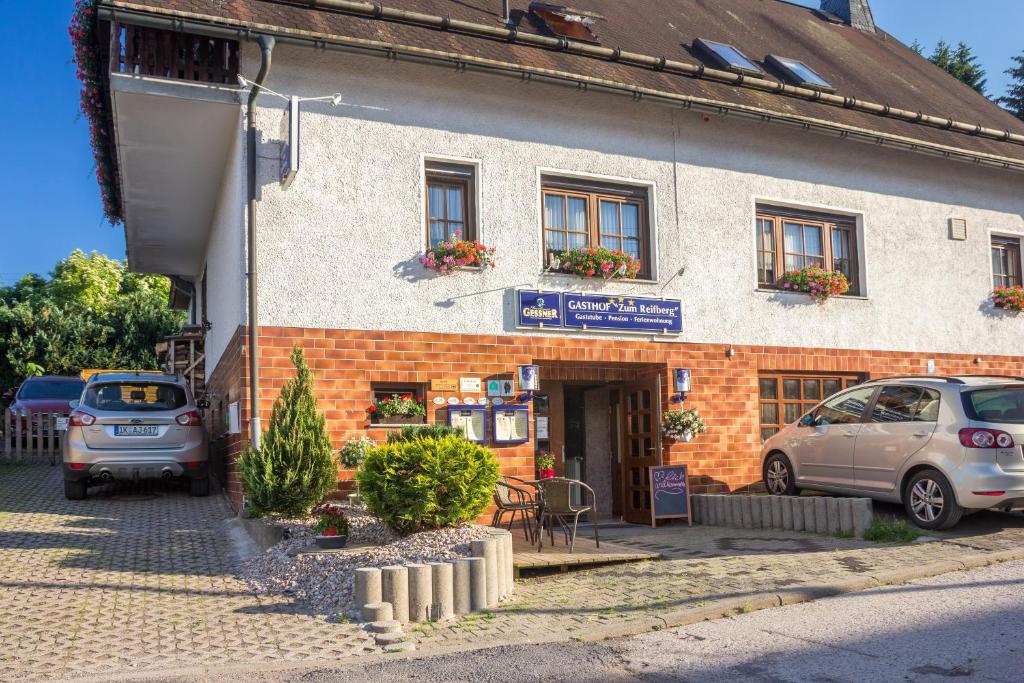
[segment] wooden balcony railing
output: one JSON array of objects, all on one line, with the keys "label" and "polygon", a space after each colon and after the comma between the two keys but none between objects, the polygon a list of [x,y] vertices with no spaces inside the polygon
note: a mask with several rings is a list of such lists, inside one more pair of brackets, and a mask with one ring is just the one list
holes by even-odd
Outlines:
[{"label": "wooden balcony railing", "polygon": [[239,65],[239,45],[237,41],[116,23],[111,25],[111,39],[109,53],[109,68],[112,73],[118,73],[221,84],[236,84]]}]

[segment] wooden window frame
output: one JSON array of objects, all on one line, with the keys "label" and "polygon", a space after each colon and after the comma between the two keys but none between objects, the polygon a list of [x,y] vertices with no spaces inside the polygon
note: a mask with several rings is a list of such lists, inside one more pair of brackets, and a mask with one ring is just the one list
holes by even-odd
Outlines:
[{"label": "wooden window frame", "polygon": [[451,223],[461,223],[463,227],[461,238],[467,241],[479,240],[479,232],[477,224],[476,197],[476,167],[469,164],[426,160],[424,169],[425,181],[424,216],[426,246],[431,248],[431,215],[430,194],[433,187],[441,187],[446,198],[448,189],[455,188],[462,192],[463,221],[453,221],[447,217],[447,198],[445,202],[445,219],[440,219],[445,225],[445,240],[452,239]]},{"label": "wooden window frame", "polygon": [[[579,234],[568,230],[568,201],[564,202],[564,228],[551,228],[546,223],[546,203],[549,196],[581,199],[586,202],[586,228],[584,232],[586,241],[582,248],[601,246],[601,236],[620,238],[620,251],[623,238],[621,214],[623,204],[636,205],[638,212],[639,257],[642,264],[637,279],[649,279],[653,276],[652,261],[652,228],[648,206],[649,194],[646,187],[628,186],[615,186],[602,183],[590,183],[543,176],[541,186],[541,222],[544,266],[550,265],[554,256],[560,254],[562,250],[549,249],[547,236],[552,232],[563,233],[567,246],[569,234]],[[602,201],[619,204],[619,233],[604,232],[600,223],[600,205]]]},{"label": "wooden window frame", "polygon": [[[800,405],[799,415],[803,415],[820,402],[840,392],[860,384],[864,381],[863,375],[852,373],[807,373],[780,371],[758,373],[758,400],[759,434],[762,442],[766,440],[765,431],[774,430],[773,435],[790,423],[785,418],[785,405]],[[796,399],[785,397],[785,380],[799,380],[800,397]],[[761,383],[768,380],[775,380],[775,398],[761,398]],[[762,406],[767,404],[776,405],[776,421],[772,423],[763,421]],[[819,398],[807,398],[805,391],[805,381],[816,381],[819,392]],[[826,395],[824,385],[825,380],[834,380],[839,382],[840,386],[836,392]]]},{"label": "wooden window frame", "polygon": [[1022,284],[1021,242],[1019,238],[996,235],[992,235],[990,239],[990,259],[997,250],[1007,253],[1007,262],[1012,272],[1015,267],[1016,272],[1001,273],[996,271],[994,258],[992,263],[993,279],[993,288],[1018,286]]},{"label": "wooden window frame", "polygon": [[[846,295],[859,296],[862,291],[860,280],[860,251],[856,222],[853,218],[780,209],[775,207],[758,205],[756,211],[755,230],[755,246],[757,257],[757,268],[758,287],[765,289],[780,289],[782,276],[785,272],[785,258],[784,225],[788,222],[796,223],[819,228],[821,232],[822,255],[826,270],[834,270],[836,258],[833,252],[833,232],[844,232],[848,234],[849,254],[849,262],[849,274],[850,288]],[[764,280],[761,275],[761,254],[771,254],[773,258],[775,280],[770,282]],[[761,235],[762,221],[771,222],[773,243],[769,249],[762,249],[758,241]]]}]

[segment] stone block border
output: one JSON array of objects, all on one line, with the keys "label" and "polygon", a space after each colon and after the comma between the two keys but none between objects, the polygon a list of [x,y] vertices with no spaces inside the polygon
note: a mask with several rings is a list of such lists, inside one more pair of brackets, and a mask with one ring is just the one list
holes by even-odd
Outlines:
[{"label": "stone block border", "polygon": [[691,497],[693,523],[698,524],[739,528],[803,531],[822,534],[842,534],[862,539],[873,518],[872,499],[816,496],[764,496],[713,494],[696,494]]}]

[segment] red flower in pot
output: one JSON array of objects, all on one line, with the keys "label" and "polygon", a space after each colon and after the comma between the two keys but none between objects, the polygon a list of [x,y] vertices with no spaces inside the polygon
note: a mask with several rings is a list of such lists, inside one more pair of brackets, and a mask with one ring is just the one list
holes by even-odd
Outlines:
[{"label": "red flower in pot", "polygon": [[552,478],[555,476],[554,463],[554,457],[547,453],[542,453],[537,458],[537,465],[539,472],[539,479],[545,479]]}]

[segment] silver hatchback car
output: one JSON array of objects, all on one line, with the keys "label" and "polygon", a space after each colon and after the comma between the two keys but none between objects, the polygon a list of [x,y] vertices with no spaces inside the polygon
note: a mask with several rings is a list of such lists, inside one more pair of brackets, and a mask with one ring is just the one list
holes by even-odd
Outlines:
[{"label": "silver hatchback car", "polygon": [[89,484],[113,481],[187,477],[192,496],[206,496],[209,491],[207,437],[199,409],[185,380],[179,376],[139,372],[135,373],[99,373],[89,378],[79,401],[72,402],[66,435],[62,442],[65,496],[73,500],[85,499]]},{"label": "silver hatchback car", "polygon": [[991,376],[891,377],[867,382],[833,395],[765,442],[761,453],[763,479],[770,494],[795,496],[802,488],[859,496],[904,504],[912,522],[926,529],[952,528],[966,512],[983,509],[1024,510],[1024,378]]}]

